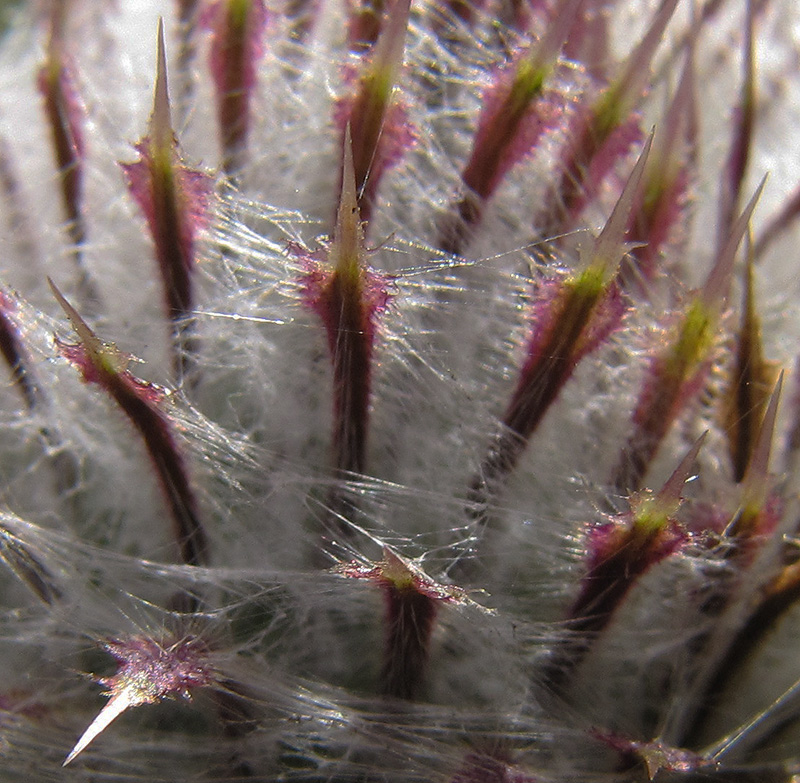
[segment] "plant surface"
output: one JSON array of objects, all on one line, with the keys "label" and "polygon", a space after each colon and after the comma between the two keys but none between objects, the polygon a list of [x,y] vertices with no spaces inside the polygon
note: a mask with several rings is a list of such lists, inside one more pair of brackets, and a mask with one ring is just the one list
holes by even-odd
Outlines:
[{"label": "plant surface", "polygon": [[795,781],[800,773],[798,475],[800,412],[793,368],[800,325],[796,276],[800,15],[791,0],[546,0],[478,2],[193,0],[64,2],[21,6],[0,47],[0,355],[0,488],[0,779],[12,781],[438,781],[456,783],[559,781]]}]

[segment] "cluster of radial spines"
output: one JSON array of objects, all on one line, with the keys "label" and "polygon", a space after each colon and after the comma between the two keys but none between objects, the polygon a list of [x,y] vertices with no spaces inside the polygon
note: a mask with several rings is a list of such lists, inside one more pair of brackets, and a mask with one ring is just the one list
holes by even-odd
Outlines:
[{"label": "cluster of radial spines", "polygon": [[148,637],[129,637],[123,640],[113,638],[103,645],[118,663],[118,671],[113,676],[99,679],[100,684],[107,688],[109,701],[81,737],[64,762],[64,767],[69,764],[106,728],[127,709],[145,704],[153,704],[171,696],[191,697],[192,690],[211,686],[217,681],[217,675],[208,659],[208,651],[203,642],[193,637],[159,640]]},{"label": "cluster of radial spines", "polygon": [[640,742],[618,735],[593,731],[592,733],[596,738],[619,754],[622,769],[641,769],[646,775],[647,779],[652,781],[659,772],[688,773],[701,772],[712,773],[717,765],[714,759],[692,752],[672,747],[660,741]]},{"label": "cluster of radial spines", "polygon": [[347,563],[337,569],[343,576],[371,581],[381,588],[385,601],[385,639],[383,659],[379,677],[378,690],[388,696],[404,699],[419,698],[423,689],[434,621],[440,604],[467,605],[470,601],[462,589],[453,586],[438,584],[415,566],[385,547],[382,560],[376,564]]},{"label": "cluster of radial spines", "polygon": [[647,491],[631,496],[629,511],[592,524],[586,533],[587,561],[579,592],[567,614],[570,637],[552,651],[545,678],[549,689],[559,690],[569,679],[571,673],[591,646],[591,640],[602,632],[612,620],[615,612],[641,577],[664,559],[680,551],[691,540],[690,532],[677,516],[685,484],[693,468],[704,439],[700,438],[683,460],[658,494]]},{"label": "cluster of radial spines", "polygon": [[[635,239],[633,227],[625,238],[623,226],[633,225],[634,183],[643,176],[645,192],[660,191],[673,216],[676,198],[666,184],[649,185],[644,154],[612,217],[577,271],[538,289],[532,311],[537,322],[503,423],[524,446],[581,359],[619,330],[625,301],[615,279],[625,240]],[[328,251],[304,257],[303,302],[319,316],[326,334],[334,377],[335,428],[332,439],[337,471],[370,473],[363,457],[371,401],[370,380],[373,345],[379,333],[376,323],[388,302],[388,282],[367,267],[363,233],[347,163],[350,145],[344,144],[339,210]],[[578,595],[566,616],[576,632],[590,636],[581,623],[593,624],[592,633],[603,632],[638,579],[663,561],[683,551],[690,536],[678,516],[678,499],[689,468],[684,462],[660,493],[633,492],[643,484],[650,457],[635,482],[611,482],[631,509],[591,528],[586,538],[586,569]],[[375,582],[386,595],[386,646],[378,691],[404,699],[417,698],[422,693],[438,604],[457,602],[458,591],[438,585],[388,550],[379,565],[343,567],[342,574]],[[735,547],[748,537],[759,541],[774,529],[779,506],[772,503],[764,445],[772,440],[777,392],[766,414],[768,396],[762,392],[756,406],[744,395],[735,395],[736,411],[759,410],[731,450],[743,494],[742,509],[728,512],[729,525],[717,530]],[[713,360],[710,335],[720,325],[730,283],[732,260],[755,201],[736,226],[727,229],[717,262],[705,288],[690,303],[673,340],[674,351],[661,364],[689,366],[679,379],[675,405],[684,410],[703,382],[692,371]],[[103,386],[125,411],[134,398],[156,406],[154,387],[137,384],[125,369],[123,357],[97,340],[69,304],[66,309],[82,343],[77,346],[60,343],[60,351],[79,368],[86,380]],[[761,636],[796,601],[800,579],[795,563],[786,563],[765,584],[762,599],[730,649],[741,655],[746,640]],[[693,771],[704,764],[702,758],[660,743],[616,738],[614,749],[637,758],[651,775],[662,769],[672,772]],[[531,780],[505,753],[469,753],[450,778],[455,781]],[[133,656],[120,673],[145,672],[143,689],[116,702],[132,706],[185,690],[179,681],[160,682],[161,673]],[[752,344],[757,340],[757,318],[744,320],[740,332],[742,359],[737,368],[737,387],[750,387]],[[653,370],[641,394],[650,401],[673,391],[670,378]],[[682,81],[673,103],[677,138],[687,132],[689,108]],[[11,310],[7,309],[12,349],[4,354],[19,380],[25,351],[12,346],[17,335]],[[562,360],[545,385],[537,370],[541,358]],[[540,394],[535,412],[514,415],[523,396]],[[575,337],[569,350],[540,336],[542,332]],[[562,678],[586,651],[585,646],[558,664]],[[124,679],[111,679],[112,696],[134,693]],[[205,553],[186,551],[181,560],[196,565],[205,563]],[[664,155],[678,171],[681,184],[687,158]],[[206,671],[185,686],[205,687],[213,681]],[[153,647],[153,640],[130,638],[118,645]],[[734,662],[726,659],[717,669],[728,678]],[[357,314],[349,324],[341,320],[348,307]],[[137,417],[128,414],[137,430],[148,429]],[[641,264],[644,277],[655,276],[652,266]],[[246,113],[246,104],[240,102],[230,113]],[[642,234],[657,243],[652,225]],[[246,134],[229,148],[242,150]],[[170,144],[158,149],[175,153],[170,128]],[[126,403],[118,389],[132,387]],[[154,413],[154,427],[169,426]],[[199,535],[179,532],[179,542]],[[160,440],[172,450],[170,434]],[[583,195],[588,201],[594,196],[588,188]],[[686,460],[697,457],[697,445]],[[658,13],[667,15],[669,3]],[[25,397],[24,384],[16,382]]]},{"label": "cluster of radial spines", "polygon": [[[679,416],[700,395],[713,362],[717,361],[736,255],[758,200],[760,188],[739,217],[726,217],[714,264],[704,287],[691,298],[664,348],[655,349],[633,415],[633,433],[620,455],[618,467],[610,474],[610,485],[632,505],[633,521],[597,527],[586,543],[591,556],[585,589],[573,608],[571,617],[602,627],[636,579],[660,561],[677,553],[689,539],[688,529],[674,517],[674,508],[654,510],[637,495],[664,437]],[[748,473],[754,478],[744,481],[740,507],[721,512],[727,545],[746,552],[752,534],[757,548],[770,537],[780,515],[767,473],[768,453],[763,450],[772,440],[778,389],[766,414],[766,399],[771,388],[769,367],[761,355],[757,320],[752,311],[752,283],[748,280],[742,322],[737,339],[739,359],[730,369],[731,380],[727,400],[729,418],[739,417],[740,427],[731,430],[731,455],[737,483]],[[666,132],[659,137],[658,149],[630,223],[628,238],[645,242],[651,239],[656,252],[681,214],[689,177],[688,165],[693,162],[695,135],[691,90],[692,68],[691,57],[667,114]],[[472,487],[471,497],[482,521],[487,483],[511,472],[531,433],[514,421],[507,420],[506,447],[493,447]],[[767,627],[785,607],[796,586],[793,573],[784,568],[767,589],[770,597],[752,615],[745,628]],[[593,141],[619,126],[615,111],[629,102],[625,117],[635,105],[632,101],[642,84],[628,94],[616,94],[614,84],[591,115],[597,126],[592,132]],[[739,191],[743,178],[749,132],[738,124],[731,152],[738,162],[733,185]],[[727,659],[716,669],[717,679],[726,679],[745,642],[740,638],[733,641]],[[653,263],[634,247],[637,282],[653,277]],[[528,365],[520,370],[520,389],[528,385],[543,396],[543,383],[530,381]],[[666,22],[675,6],[664,3],[650,33]],[[580,656],[590,638],[577,622],[573,628],[583,635],[571,655]],[[593,148],[580,132],[569,137],[583,153]],[[562,230],[572,224],[581,205],[552,227]],[[561,314],[554,329],[560,334],[569,333],[570,318]],[[594,589],[610,602],[610,606],[591,609]],[[542,285],[536,298],[539,303],[551,301],[550,289]],[[653,39],[648,50],[640,46],[637,56],[652,57]],[[560,677],[571,664],[562,659],[556,665]],[[752,65],[745,80],[745,92],[752,91]],[[591,188],[578,188],[579,199],[590,197]],[[601,562],[611,573],[601,579],[597,569]],[[705,531],[714,531],[713,514],[705,521]],[[616,564],[619,558],[631,557],[634,563]],[[692,731],[686,731],[680,741],[691,741]],[[755,447],[754,427],[762,432]],[[538,312],[537,324],[548,323]],[[752,15],[748,12],[747,26],[752,27]],[[685,480],[688,470],[679,471]],[[723,201],[720,214],[727,212]]]}]

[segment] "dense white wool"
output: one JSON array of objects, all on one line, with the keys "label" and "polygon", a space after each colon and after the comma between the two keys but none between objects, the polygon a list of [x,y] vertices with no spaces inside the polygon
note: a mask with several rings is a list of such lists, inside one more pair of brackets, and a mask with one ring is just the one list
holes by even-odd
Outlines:
[{"label": "dense white wool", "polygon": [[[198,495],[210,548],[209,567],[175,566],[175,543],[161,493],[141,441],[109,398],[58,355],[52,336],[73,337],[44,279],[50,275],[70,299],[77,295],[48,133],[35,83],[46,37],[41,20],[23,12],[0,46],[0,137],[16,189],[0,194],[0,267],[3,287],[19,297],[14,316],[45,401],[26,412],[16,389],[0,380],[0,555],[9,567],[0,569],[0,781],[23,780],[454,780],[475,752],[497,756],[536,780],[619,780],[616,756],[588,733],[593,727],[650,740],[691,696],[692,645],[737,615],[698,612],[698,604],[731,569],[696,546],[647,573],[580,668],[569,698],[546,701],[539,686],[544,659],[571,632],[563,619],[585,573],[585,529],[617,502],[606,483],[624,439],[649,352],[676,303],[665,292],[686,292],[705,278],[715,251],[717,202],[739,84],[742,2],[728,0],[698,46],[700,175],[692,184],[690,234],[676,239],[661,291],[626,317],[624,328],[582,362],[545,419],[493,509],[495,527],[476,551],[486,570],[463,581],[475,604],[441,606],[434,626],[424,698],[414,705],[375,696],[383,644],[383,598],[375,585],[335,574],[319,534],[335,482],[330,472],[331,378],[325,333],[301,296],[302,263],[286,247],[297,242],[310,248],[331,230],[340,148],[331,113],[346,90],[345,2],[322,2],[305,41],[291,40],[286,16],[273,14],[255,91],[248,163],[235,185],[222,181],[208,62],[208,35],[200,33],[188,104],[172,107],[185,159],[217,177],[212,222],[200,237],[195,314],[199,382],[195,388],[171,388],[168,330],[150,237],[122,179],[118,161],[132,161],[151,109],[158,16],[164,16],[172,88],[177,91],[175,2],[73,2],[68,33],[86,113],[85,261],[102,298],[91,328],[143,362],[130,364],[133,373],[172,389],[164,405]],[[511,50],[528,40],[484,19],[445,47],[429,30],[426,3],[414,3],[401,80],[417,142],[385,177],[370,234],[370,265],[396,275],[376,341],[368,474],[349,483],[359,509],[335,552],[340,560],[376,561],[387,544],[440,580],[471,534],[466,494],[515,385],[531,324],[533,215],[557,164],[558,133],[508,176],[487,210],[484,226],[462,260],[434,250],[437,220],[456,188],[484,90],[500,62],[498,38]],[[204,639],[220,681],[187,704],[179,700],[128,711],[64,771],[60,765],[104,701],[89,677],[110,677],[115,667],[101,645],[113,638],[161,638],[177,630]],[[773,172],[754,222],[755,232],[795,188],[798,172],[800,17],[794,0],[774,0],[757,22],[759,106],[746,198],[766,171]],[[797,678],[795,612],[737,681],[728,706],[700,739],[707,746],[765,714]],[[736,511],[722,427],[705,396],[672,428],[647,481],[657,490],[704,428],[711,430],[687,496]],[[799,337],[796,232],[779,241],[756,271],[767,355],[789,369]],[[643,110],[645,127],[657,122],[680,72],[691,3],[682,1],[654,64],[655,83]],[[623,60],[646,26],[657,3],[631,0],[609,10],[614,57]],[[732,744],[733,763],[793,765],[800,754],[796,725],[758,756],[750,733]],[[633,156],[608,181],[580,227],[596,232],[607,218]],[[564,272],[576,265],[583,231],[567,241],[554,266]],[[201,596],[202,606],[189,620],[168,608],[178,594]],[[559,88],[576,99],[592,80],[577,67]],[[239,722],[219,728],[224,704],[240,709]],[[798,406],[783,404],[781,434]],[[790,475],[784,496],[793,503],[798,477]],[[780,435],[773,469],[783,470]],[[494,783],[486,774],[459,780]]]}]

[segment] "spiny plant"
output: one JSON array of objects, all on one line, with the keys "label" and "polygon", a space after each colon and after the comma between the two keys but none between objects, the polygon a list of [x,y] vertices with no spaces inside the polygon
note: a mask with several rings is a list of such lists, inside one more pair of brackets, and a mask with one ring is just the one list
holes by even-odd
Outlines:
[{"label": "spiny plant", "polygon": [[2,211],[0,518],[0,780],[257,780],[500,783],[544,781],[796,781],[800,775],[798,477],[800,418],[791,369],[799,327],[795,268],[799,13],[791,0],[451,0],[52,2],[21,7],[0,46],[0,207]]}]

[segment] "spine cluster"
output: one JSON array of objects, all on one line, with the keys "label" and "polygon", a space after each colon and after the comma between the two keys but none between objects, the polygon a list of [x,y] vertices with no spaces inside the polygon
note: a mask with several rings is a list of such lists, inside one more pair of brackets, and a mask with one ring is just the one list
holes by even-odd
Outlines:
[{"label": "spine cluster", "polygon": [[473,783],[592,781],[796,780],[800,772],[797,641],[800,422],[793,365],[800,323],[791,252],[800,202],[794,181],[764,184],[768,157],[786,175],[799,151],[789,130],[800,101],[793,32],[800,18],[788,0],[443,2],[205,0],[122,4],[54,0],[29,19],[22,10],[0,46],[0,270],[0,427],[0,780],[320,780]]}]

